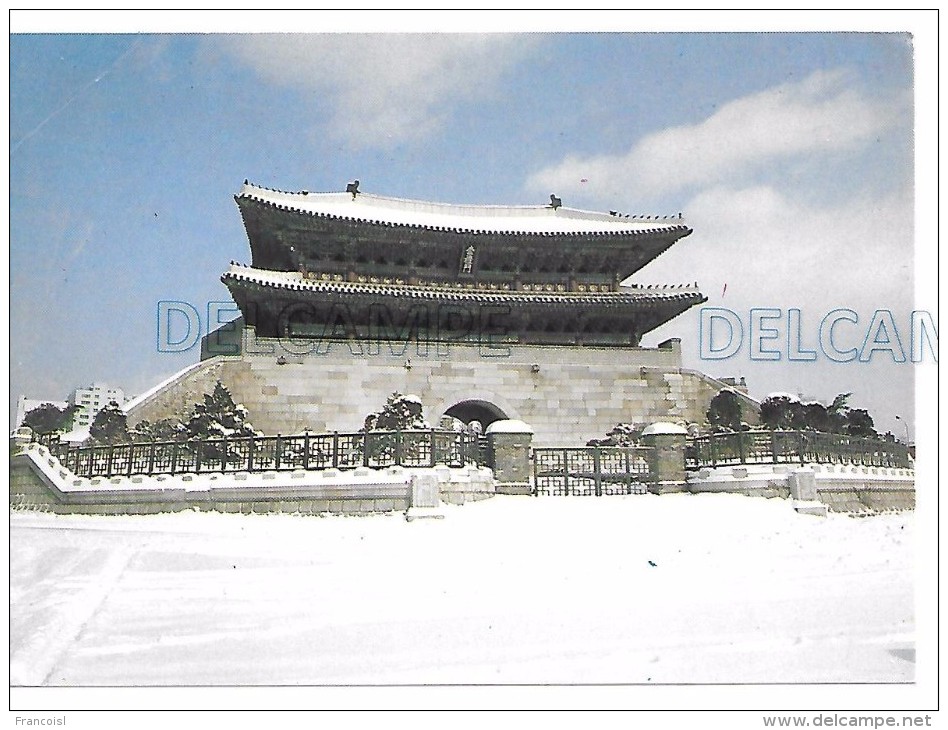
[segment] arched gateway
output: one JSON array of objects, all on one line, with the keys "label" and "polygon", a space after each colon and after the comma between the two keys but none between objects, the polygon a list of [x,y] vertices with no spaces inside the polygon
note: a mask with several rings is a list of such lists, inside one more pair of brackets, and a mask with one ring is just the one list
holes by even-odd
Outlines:
[{"label": "arched gateway", "polygon": [[[534,427],[536,445],[572,444],[603,436],[619,421],[700,420],[717,389],[705,376],[682,370],[680,343],[674,339],[653,348],[640,347],[640,337],[705,299],[695,284],[667,286],[622,283],[654,258],[692,232],[679,217],[635,217],[543,205],[519,207],[445,205],[352,193],[283,192],[246,183],[235,197],[250,242],[251,265],[233,263],[221,278],[242,313],[240,320],[206,336],[201,357],[219,363],[214,372],[248,410],[254,426],[267,433],[356,428],[395,391],[419,395],[432,423],[446,413],[486,425],[505,416],[522,419]],[[206,385],[197,371],[167,386],[173,396],[158,393],[129,413],[129,423],[172,416],[161,404],[199,400]],[[459,394],[496,393],[492,399],[457,400]]]},{"label": "arched gateway", "polygon": [[489,402],[481,400],[465,400],[454,405],[446,411],[444,415],[455,418],[466,424],[476,421],[485,429],[490,424],[498,420],[508,419],[508,415],[495,405]]}]

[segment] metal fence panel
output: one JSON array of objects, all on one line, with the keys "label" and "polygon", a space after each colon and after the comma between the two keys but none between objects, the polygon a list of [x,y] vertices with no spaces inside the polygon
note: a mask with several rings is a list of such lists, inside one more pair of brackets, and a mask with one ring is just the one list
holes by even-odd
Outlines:
[{"label": "metal fence panel", "polygon": [[205,473],[209,472],[314,470],[330,468],[349,469],[364,466],[379,468],[395,465],[410,467],[426,467],[442,464],[454,467],[484,463],[484,453],[477,435],[464,432],[432,430],[409,431],[305,434],[289,436],[246,437],[174,442],[155,442],[93,446],[73,448],[46,437],[42,440],[60,461],[77,475],[86,477],[143,474]]},{"label": "metal fence panel", "polygon": [[754,430],[742,432],[712,434],[689,439],[686,448],[686,467],[693,469],[726,465],[765,463],[807,463],[846,464],[900,468],[910,468],[911,462],[907,446],[898,442],[811,431]]},{"label": "metal fence panel", "polygon": [[652,477],[648,462],[649,447],[578,447],[574,448],[538,448],[533,450],[534,474],[534,494],[540,496],[596,496],[626,494],[644,494]]}]

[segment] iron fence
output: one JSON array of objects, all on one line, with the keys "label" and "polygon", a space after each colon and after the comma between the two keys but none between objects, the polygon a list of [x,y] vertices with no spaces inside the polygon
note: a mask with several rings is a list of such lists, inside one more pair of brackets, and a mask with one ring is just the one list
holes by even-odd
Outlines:
[{"label": "iron fence", "polygon": [[76,447],[48,437],[37,437],[65,467],[81,477],[101,477],[213,472],[318,470],[330,468],[349,469],[358,467],[383,468],[396,465],[406,467],[427,467],[443,464],[454,467],[485,463],[482,445],[476,434],[437,430],[408,430],[388,432],[331,433],[229,438],[185,441],[130,443]]},{"label": "iron fence", "polygon": [[577,448],[537,448],[533,450],[534,483],[533,490],[534,495],[571,496],[596,496],[626,494],[644,494],[652,477],[649,461],[650,447],[581,447]]},{"label": "iron fence", "polygon": [[712,434],[689,439],[685,454],[686,468],[693,469],[709,466],[739,465],[761,463],[796,463],[847,464],[888,467],[907,468],[911,466],[908,448],[902,443],[811,431],[786,431],[754,430],[750,431]]}]

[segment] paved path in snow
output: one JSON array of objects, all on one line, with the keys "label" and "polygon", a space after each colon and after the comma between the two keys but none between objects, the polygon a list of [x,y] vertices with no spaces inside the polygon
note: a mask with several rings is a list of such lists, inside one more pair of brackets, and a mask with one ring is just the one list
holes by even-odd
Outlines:
[{"label": "paved path in snow", "polygon": [[911,513],[858,520],[836,515],[825,519],[796,515],[786,502],[719,495],[571,499],[499,497],[482,503],[448,508],[446,520],[407,523],[399,516],[332,518],[190,514],[118,518],[13,514],[11,518],[11,683],[16,686],[85,685],[523,683],[911,682],[914,676]]}]

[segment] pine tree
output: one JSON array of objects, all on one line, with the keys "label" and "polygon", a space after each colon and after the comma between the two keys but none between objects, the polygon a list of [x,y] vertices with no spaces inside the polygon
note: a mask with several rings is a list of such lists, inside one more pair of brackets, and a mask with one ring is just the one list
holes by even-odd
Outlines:
[{"label": "pine tree", "polygon": [[204,395],[204,402],[196,404],[194,410],[185,427],[188,438],[194,440],[202,440],[229,437],[240,437],[258,435],[247,419],[247,410],[241,405],[235,403],[230,393],[221,381],[217,381],[213,393]]},{"label": "pine tree", "polygon": [[741,406],[737,395],[731,390],[724,389],[717,393],[711,401],[707,413],[708,422],[715,429],[729,429],[733,431],[741,431]]},{"label": "pine tree", "polygon": [[260,435],[247,420],[247,410],[242,405],[235,403],[229,391],[221,381],[217,381],[213,393],[204,395],[204,401],[195,405],[193,412],[183,430],[183,435],[190,441],[203,442],[200,447],[201,457],[205,462],[230,462],[241,457],[229,446],[225,454],[224,443],[218,439],[247,437]]},{"label": "pine tree", "polygon": [[774,430],[783,430],[795,428],[801,421],[802,405],[798,400],[793,400],[786,396],[770,396],[761,403],[760,414],[760,421],[764,427]]},{"label": "pine tree", "polygon": [[846,415],[846,433],[852,436],[867,438],[873,438],[878,437],[878,433],[874,430],[874,423],[869,413],[864,409],[850,409]]},{"label": "pine tree", "polygon": [[117,402],[112,401],[97,413],[90,427],[90,436],[95,442],[103,444],[110,444],[125,443],[131,440],[127,424],[127,417]]},{"label": "pine tree", "polygon": [[404,463],[416,458],[427,439],[427,435],[395,435],[390,432],[428,429],[430,427],[423,417],[423,406],[421,400],[416,396],[395,392],[389,397],[381,410],[370,414],[365,418],[363,429],[368,446],[369,458],[380,464],[386,464],[399,459]]},{"label": "pine tree", "polygon": [[827,416],[828,420],[827,429],[833,433],[845,433],[847,424],[847,415],[849,410],[848,401],[852,394],[851,392],[839,394],[835,397],[831,405],[827,407]]},{"label": "pine tree", "polygon": [[427,429],[430,425],[424,420],[422,402],[417,396],[407,395],[395,392],[388,398],[386,403],[380,411],[368,415],[364,422],[363,431],[388,431],[422,429]]},{"label": "pine tree", "polygon": [[174,419],[163,419],[153,423],[143,419],[131,432],[133,439],[137,442],[149,441],[166,442],[183,440],[187,438],[187,429],[181,422]]},{"label": "pine tree", "polygon": [[811,402],[802,405],[801,415],[803,422],[803,428],[821,432],[831,432],[830,419],[826,407],[817,402]]},{"label": "pine tree", "polygon": [[69,430],[72,425],[73,417],[77,409],[73,404],[62,409],[50,403],[44,403],[25,414],[23,424],[38,434],[47,434]]},{"label": "pine tree", "polygon": [[586,446],[633,446],[637,445],[645,426],[628,423],[617,423],[604,438],[591,439],[587,441]]}]

